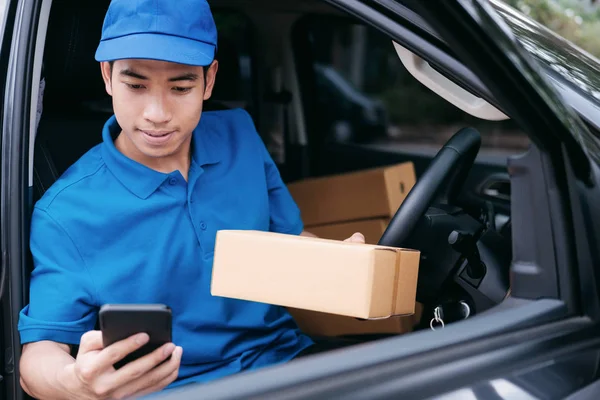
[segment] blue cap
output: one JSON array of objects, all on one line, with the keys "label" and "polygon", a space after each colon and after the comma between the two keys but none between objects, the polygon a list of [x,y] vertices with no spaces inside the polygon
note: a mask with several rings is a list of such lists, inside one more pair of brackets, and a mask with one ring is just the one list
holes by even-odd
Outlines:
[{"label": "blue cap", "polygon": [[199,66],[208,66],[214,60],[217,44],[217,30],[211,10],[206,0],[112,0],[104,21],[101,40],[94,58],[100,62],[136,58],[157,60]]}]

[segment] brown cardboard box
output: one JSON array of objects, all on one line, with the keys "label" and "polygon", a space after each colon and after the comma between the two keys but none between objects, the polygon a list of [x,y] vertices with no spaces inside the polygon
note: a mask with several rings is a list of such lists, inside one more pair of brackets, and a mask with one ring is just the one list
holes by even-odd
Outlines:
[{"label": "brown cardboard box", "polygon": [[305,226],[310,226],[364,219],[392,217],[417,180],[412,162],[408,162],[387,167],[378,168],[343,174],[316,178],[310,178],[289,184],[288,189],[302,212],[302,218]]},{"label": "brown cardboard box", "polygon": [[344,316],[294,308],[288,308],[288,310],[302,331],[307,334],[315,336],[336,336],[355,335],[378,334],[397,334],[406,333],[412,331],[415,325],[419,323],[422,312],[422,305],[416,302],[415,314],[411,316],[396,316],[385,319],[373,320],[360,320],[355,318]]},{"label": "brown cardboard box", "polygon": [[[422,307],[421,303],[416,303],[415,314],[411,316],[401,316],[378,320],[359,320],[355,318],[300,309],[291,308],[287,309],[294,318],[302,331],[308,334],[318,336],[336,336],[370,334],[397,334],[410,332],[420,320],[422,313]],[[305,229],[321,238],[339,240],[343,240],[349,237],[355,232],[361,232],[365,237],[366,244],[376,244],[389,224],[390,219],[380,218],[309,227]]]},{"label": "brown cardboard box", "polygon": [[367,319],[372,318],[386,318],[392,315],[413,315],[415,310],[416,286],[420,253],[414,250],[394,248],[267,232],[224,230],[217,232],[212,278],[211,295],[220,296]]}]

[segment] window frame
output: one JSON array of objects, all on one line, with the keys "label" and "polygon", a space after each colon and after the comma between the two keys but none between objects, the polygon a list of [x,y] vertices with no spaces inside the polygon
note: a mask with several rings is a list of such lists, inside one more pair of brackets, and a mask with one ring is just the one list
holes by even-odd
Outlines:
[{"label": "window frame", "polygon": [[6,86],[4,94],[1,157],[3,161],[0,178],[2,182],[0,189],[0,245],[3,255],[3,267],[7,269],[7,296],[3,300],[4,348],[9,350],[12,354],[5,354],[5,379],[6,391],[9,398],[22,399],[24,395],[20,382],[18,363],[21,355],[20,337],[17,329],[19,312],[26,302],[26,291],[24,287],[27,257],[29,253],[28,243],[29,231],[29,203],[31,188],[28,184],[29,170],[29,136],[32,90],[34,79],[33,74],[37,32],[40,16],[42,0],[19,0],[17,4],[12,4],[16,9],[8,68],[6,72]]}]

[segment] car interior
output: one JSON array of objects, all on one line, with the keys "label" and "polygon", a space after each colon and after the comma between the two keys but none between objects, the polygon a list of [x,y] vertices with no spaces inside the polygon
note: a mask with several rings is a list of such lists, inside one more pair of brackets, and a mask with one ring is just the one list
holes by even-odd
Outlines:
[{"label": "car interior", "polygon": [[[423,229],[415,220],[410,230],[414,233],[401,244],[423,251],[424,275],[420,276],[417,299],[424,304],[423,318],[413,329],[429,329],[434,305],[456,303],[465,295],[472,301],[471,308],[483,311],[502,302],[508,292],[508,270],[511,259],[511,193],[506,158],[525,152],[529,147],[528,137],[510,120],[504,119],[498,113],[471,115],[434,92],[435,84],[417,76],[416,63],[382,32],[322,1],[215,0],[211,2],[219,32],[218,58],[220,66],[212,99],[205,106],[205,110],[241,107],[248,111],[287,183],[311,177],[332,175],[412,161],[416,171],[417,183],[431,179],[434,156],[448,141],[464,149],[466,156],[453,160],[451,164],[458,171],[453,178],[460,190],[449,186],[446,191],[455,204],[436,205],[435,212],[443,214],[433,225]],[[53,0],[51,4],[43,53],[40,78],[45,86],[39,89],[41,118],[33,141],[33,205],[63,172],[87,151],[100,142],[102,127],[112,113],[111,101],[105,90],[94,54],[109,1]],[[456,284],[438,295],[459,270],[466,271],[466,259],[480,263],[484,257],[488,270],[495,270],[496,280],[484,295]],[[460,245],[449,245],[447,238],[450,233],[463,234],[462,229],[471,232]],[[479,254],[474,247],[473,237],[487,241],[486,253]],[[480,272],[467,271],[468,279],[481,280]],[[429,204],[421,204],[420,214],[427,213]],[[438,165],[441,174],[448,165]],[[28,283],[25,279],[24,293],[28,294]]]}]

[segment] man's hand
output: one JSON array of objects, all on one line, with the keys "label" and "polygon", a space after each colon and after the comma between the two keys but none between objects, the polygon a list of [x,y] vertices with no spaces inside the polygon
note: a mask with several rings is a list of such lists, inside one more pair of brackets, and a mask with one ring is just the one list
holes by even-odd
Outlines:
[{"label": "man's hand", "polygon": [[[356,232],[350,237],[344,240],[345,242],[360,243],[364,244],[365,243],[365,239],[364,235],[358,232]],[[318,236],[308,231],[302,231],[300,235],[300,236],[304,236],[309,237],[318,238]]]},{"label": "man's hand", "polygon": [[[102,344],[102,335],[100,331],[90,331],[82,336],[79,351],[75,362],[66,366],[59,374],[59,380],[70,393],[81,399],[120,399],[141,396],[161,390],[174,381],[177,377],[182,354],[182,348],[170,343],[164,345],[147,355],[129,363],[116,371],[112,365],[148,342],[149,336],[144,333],[133,336],[104,348]],[[170,360],[159,366],[169,355],[173,355]]]},{"label": "man's hand", "polygon": [[345,242],[360,243],[364,244],[365,243],[365,239],[364,235],[359,232],[356,232],[350,237],[344,240]]}]

